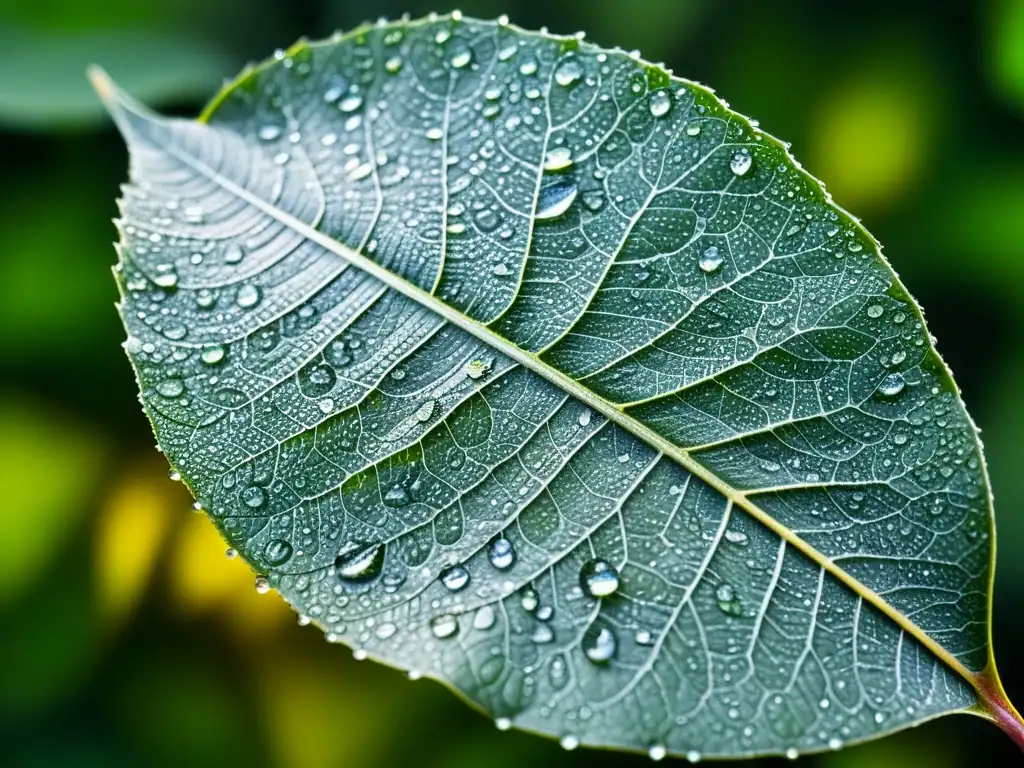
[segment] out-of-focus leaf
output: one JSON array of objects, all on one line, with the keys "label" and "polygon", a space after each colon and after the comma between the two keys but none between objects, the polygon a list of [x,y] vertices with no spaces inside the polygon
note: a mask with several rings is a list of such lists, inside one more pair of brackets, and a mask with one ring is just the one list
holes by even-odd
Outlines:
[{"label": "out-of-focus leaf", "polygon": [[0,124],[21,128],[81,127],[98,125],[103,113],[90,90],[83,74],[90,64],[99,60],[109,63],[109,68],[156,104],[197,98],[215,86],[230,66],[227,58],[214,47],[203,43],[196,36],[149,29],[132,29],[80,32],[38,32],[0,24]]},{"label": "out-of-focus leaf", "polygon": [[[38,361],[68,360],[68,355],[86,354],[106,329],[116,328],[111,305],[115,297],[102,273],[109,262],[109,223],[105,221],[114,213],[113,208],[89,193],[84,183],[91,169],[82,165],[69,163],[59,184],[48,179],[18,180],[18,194],[10,197],[0,209],[0,324],[6,331],[0,335],[0,353],[7,359]],[[48,223],[56,210],[59,214],[59,225]]]},{"label": "out-of-focus leaf", "polygon": [[999,92],[1011,103],[1024,110],[1024,0],[990,0],[985,9],[988,25],[989,45],[985,48],[990,58],[989,68],[992,80]]},{"label": "out-of-focus leaf", "polygon": [[114,487],[106,501],[96,524],[94,562],[98,610],[110,625],[120,624],[132,610],[150,582],[154,566],[172,527],[187,506],[187,500],[181,497],[176,505],[174,495],[167,493],[165,474],[150,463],[131,467]]},{"label": "out-of-focus leaf", "polygon": [[40,404],[7,396],[0,398],[0,482],[4,495],[0,510],[0,603],[1,610],[40,576],[80,527],[82,518],[88,509],[105,453],[105,443],[93,431],[58,413],[48,411]]},{"label": "out-of-focus leaf", "polygon": [[139,107],[99,73],[95,81],[132,150],[132,183],[125,191],[118,277],[129,353],[161,445],[231,544],[305,616],[364,655],[450,683],[506,725],[558,736],[568,749],[583,743],[697,758],[827,750],[971,707],[1012,718],[991,661],[987,626],[993,519],[977,436],[915,305],[857,222],[835,207],[783,148],[705,90],[625,53],[454,15],[412,23],[378,24],[321,45],[299,44],[225,89],[197,122],[160,118]]}]

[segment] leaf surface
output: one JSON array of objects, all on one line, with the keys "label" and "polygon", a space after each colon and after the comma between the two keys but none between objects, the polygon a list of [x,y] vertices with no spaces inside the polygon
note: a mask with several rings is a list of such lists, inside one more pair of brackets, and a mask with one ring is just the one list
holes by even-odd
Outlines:
[{"label": "leaf surface", "polygon": [[975,709],[991,669],[988,624],[993,545],[991,504],[978,438],[914,303],[880,255],[876,242],[795,163],[784,146],[729,109],[709,91],[619,51],[457,16],[372,26],[321,44],[300,44],[228,85],[197,122],[156,118],[97,76],[96,81],[131,149],[131,183],[125,188],[117,273],[131,358],[161,446],[226,538],[301,614],[362,655],[444,681],[498,721],[561,738],[563,746],[596,745],[701,758],[835,749],[952,711]]}]

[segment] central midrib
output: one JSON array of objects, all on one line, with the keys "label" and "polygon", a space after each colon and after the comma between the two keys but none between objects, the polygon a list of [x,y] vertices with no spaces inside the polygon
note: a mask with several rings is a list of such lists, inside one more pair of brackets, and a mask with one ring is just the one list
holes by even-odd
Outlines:
[{"label": "central midrib", "polygon": [[[271,204],[225,177],[201,161],[172,147],[160,148],[231,193],[271,216],[303,237],[317,244],[441,317],[574,397],[682,466],[833,576],[895,623],[978,690],[979,678],[921,628],[869,587],[845,571],[817,549],[759,507],[744,493],[732,487],[693,458],[688,451],[669,441],[613,404],[599,397],[570,377],[427,292],[354,250]],[[128,109],[122,100],[111,105],[117,110]],[[145,115],[146,119],[162,119]]]}]

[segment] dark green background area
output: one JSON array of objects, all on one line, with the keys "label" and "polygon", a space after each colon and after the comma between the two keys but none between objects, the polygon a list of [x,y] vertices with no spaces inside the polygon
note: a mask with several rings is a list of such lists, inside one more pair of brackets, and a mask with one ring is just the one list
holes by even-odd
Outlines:
[{"label": "dark green background area", "polygon": [[[256,596],[244,565],[225,559],[210,525],[188,511],[188,494],[166,479],[123,352],[112,277],[115,199],[126,174],[126,152],[83,77],[86,64],[99,62],[132,94],[168,112],[193,116],[225,77],[305,34],[314,39],[377,17],[451,11],[420,0],[32,0],[0,0],[0,347],[0,763],[17,766],[251,765],[260,766],[621,766],[650,764],[646,757],[580,751],[566,754],[555,744],[522,734],[501,732],[434,683],[410,682],[394,671],[353,661],[347,650],[327,645],[318,631],[300,628],[274,595]],[[793,153],[885,246],[885,253],[925,312],[983,434],[996,498],[999,539],[994,644],[1008,693],[1024,704],[1024,622],[1018,609],[1024,599],[1024,437],[1024,209],[1024,0],[981,0],[942,7],[874,0],[745,2],[737,0],[561,0],[467,0],[459,7],[468,15],[492,17],[505,12],[520,26],[570,33],[583,29],[594,43],[633,49],[713,88],[737,110],[758,119],[765,130],[793,143]],[[998,730],[975,718],[956,716],[875,743],[801,761],[830,768],[1013,765],[1022,759]]]}]

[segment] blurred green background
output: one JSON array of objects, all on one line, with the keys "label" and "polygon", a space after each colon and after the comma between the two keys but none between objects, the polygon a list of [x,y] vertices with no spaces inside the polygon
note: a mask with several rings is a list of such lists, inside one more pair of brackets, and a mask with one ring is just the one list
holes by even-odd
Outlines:
[{"label": "blurred green background", "polygon": [[[118,184],[126,177],[126,153],[84,81],[85,65],[99,61],[133,94],[164,110],[193,115],[226,76],[304,34],[316,38],[378,16],[451,10],[417,0],[0,0],[0,486],[0,763],[11,766],[391,766],[640,766],[646,757],[582,751],[569,754],[541,738],[501,732],[434,683],[414,683],[326,644],[318,630],[300,628],[280,599],[257,595],[245,564],[225,558],[221,540],[167,473],[139,407],[114,305],[112,226]],[[999,550],[994,636],[1006,688],[1024,704],[1024,556],[1024,343],[1024,0],[920,4],[871,0],[756,2],[716,0],[464,0],[462,11],[569,34],[583,28],[594,42],[634,49],[718,90],[734,107],[792,144],[797,158],[886,245],[888,258],[923,305],[985,439],[998,508]],[[956,716],[837,754],[807,758],[803,764],[838,768],[1020,764],[1020,755],[997,729],[975,718]]]}]

